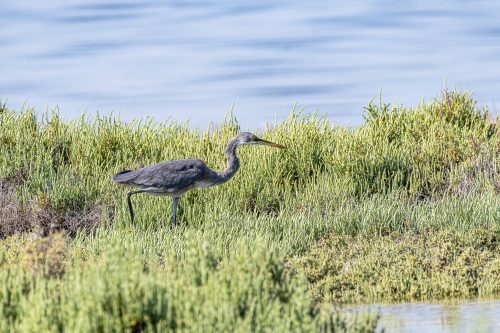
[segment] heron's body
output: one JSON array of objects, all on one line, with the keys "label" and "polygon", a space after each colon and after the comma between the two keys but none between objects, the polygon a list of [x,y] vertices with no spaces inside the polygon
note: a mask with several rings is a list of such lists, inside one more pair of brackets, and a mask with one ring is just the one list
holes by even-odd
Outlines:
[{"label": "heron's body", "polygon": [[177,197],[192,189],[199,187],[208,187],[214,184],[212,180],[213,175],[213,171],[209,169],[203,161],[194,159],[187,159],[175,161],[162,162],[136,170],[126,170],[119,173],[113,177],[113,180],[118,183],[137,187],[145,190],[149,193],[155,195],[167,195],[173,197]]},{"label": "heron's body", "polygon": [[163,162],[159,163],[136,170],[125,170],[120,172],[113,177],[113,181],[120,184],[137,187],[138,190],[128,192],[128,201],[132,222],[134,222],[134,215],[130,198],[133,194],[140,193],[147,193],[153,195],[166,195],[173,198],[173,225],[176,226],[176,211],[179,198],[188,191],[197,188],[203,188],[221,184],[232,178],[239,168],[239,160],[236,154],[237,146],[244,144],[261,144],[284,148],[283,146],[257,138],[256,136],[250,133],[241,133],[232,139],[228,144],[225,153],[228,160],[228,166],[226,170],[220,171],[213,171],[202,161],[198,159],[191,159]]}]

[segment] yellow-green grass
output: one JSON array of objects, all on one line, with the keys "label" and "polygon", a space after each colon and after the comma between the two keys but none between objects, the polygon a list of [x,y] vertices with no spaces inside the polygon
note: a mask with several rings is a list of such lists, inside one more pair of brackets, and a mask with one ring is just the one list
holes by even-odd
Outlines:
[{"label": "yellow-green grass", "polygon": [[171,204],[170,199],[135,195],[136,228],[130,226],[124,188],[112,183],[111,176],[122,169],[138,167],[160,161],[194,157],[202,159],[213,169],[225,168],[223,153],[227,141],[241,129],[232,118],[219,128],[201,131],[174,123],[134,122],[125,124],[112,117],[79,119],[63,123],[57,114],[39,115],[32,110],[13,112],[2,106],[0,113],[0,219],[0,317],[1,331],[228,331],[373,331],[377,316],[357,317],[319,305],[335,303],[461,297],[491,297],[499,294],[500,258],[500,161],[500,131],[498,121],[491,120],[467,93],[445,92],[440,99],[412,108],[370,104],[365,112],[366,122],[359,128],[336,127],[323,117],[292,113],[286,121],[255,133],[263,138],[289,146],[284,152],[263,147],[243,147],[239,152],[243,166],[233,180],[219,187],[189,192],[180,202],[179,229],[170,230]]}]

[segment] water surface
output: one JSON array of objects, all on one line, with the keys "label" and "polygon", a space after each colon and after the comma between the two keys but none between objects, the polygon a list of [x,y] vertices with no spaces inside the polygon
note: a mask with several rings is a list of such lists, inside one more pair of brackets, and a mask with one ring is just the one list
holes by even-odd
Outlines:
[{"label": "water surface", "polygon": [[475,301],[473,302],[435,303],[413,303],[391,304],[381,304],[354,306],[346,307],[345,310],[356,312],[374,312],[379,311],[381,317],[378,327],[385,328],[385,333],[395,333],[399,332],[412,333],[458,333],[465,332],[491,333],[500,332],[500,301]]},{"label": "water surface", "polygon": [[442,90],[446,81],[448,86],[475,91],[475,98],[496,111],[500,85],[500,2],[452,0],[384,1],[305,1],[287,0],[269,1],[217,0],[213,1],[107,0],[18,0],[4,2],[0,7],[0,99],[8,98],[10,108],[20,108],[23,104],[35,106],[38,110],[58,106],[64,117],[75,117],[83,112],[107,114],[114,112],[126,120],[151,116],[158,119],[191,120],[192,125],[204,127],[211,121],[221,122],[234,101],[234,112],[246,129],[284,118],[295,105],[327,114],[335,123],[357,125],[361,122],[363,106],[382,92],[385,101],[417,105],[423,97],[432,98]]}]

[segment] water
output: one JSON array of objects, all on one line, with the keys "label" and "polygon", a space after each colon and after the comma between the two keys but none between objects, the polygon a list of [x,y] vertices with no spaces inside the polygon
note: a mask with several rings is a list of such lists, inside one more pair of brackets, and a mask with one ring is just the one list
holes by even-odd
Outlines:
[{"label": "water", "polygon": [[53,0],[47,1],[17,0],[3,2],[0,8],[0,99],[8,98],[8,106],[18,109],[24,104],[41,110],[58,106],[64,117],[75,117],[85,111],[120,114],[122,119],[153,117],[157,119],[191,120],[191,125],[205,127],[211,120],[219,124],[234,101],[234,114],[240,119],[244,128],[251,128],[285,118],[294,105],[327,114],[335,123],[357,125],[361,123],[363,106],[382,92],[384,101],[415,105],[423,99],[435,97],[445,86],[473,90],[480,103],[496,110],[500,84],[500,2],[481,0],[356,1],[222,0],[208,1],[180,0]]},{"label": "water", "polygon": [[378,310],[381,316],[379,323],[378,328],[385,328],[385,333],[394,333],[398,332],[413,333],[447,333],[472,332],[491,333],[500,332],[500,301],[478,301],[474,302],[464,302],[444,304],[432,303],[414,303],[367,305],[346,307],[346,310],[356,312],[375,312]]}]

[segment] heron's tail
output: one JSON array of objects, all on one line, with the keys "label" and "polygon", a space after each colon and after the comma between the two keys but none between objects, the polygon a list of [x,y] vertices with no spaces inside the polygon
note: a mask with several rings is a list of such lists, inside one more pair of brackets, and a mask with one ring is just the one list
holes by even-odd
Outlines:
[{"label": "heron's tail", "polygon": [[123,170],[116,174],[112,177],[112,180],[118,183],[120,183],[128,180],[129,177],[128,173],[132,172],[134,170]]}]

